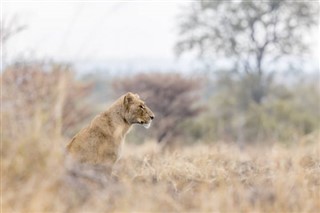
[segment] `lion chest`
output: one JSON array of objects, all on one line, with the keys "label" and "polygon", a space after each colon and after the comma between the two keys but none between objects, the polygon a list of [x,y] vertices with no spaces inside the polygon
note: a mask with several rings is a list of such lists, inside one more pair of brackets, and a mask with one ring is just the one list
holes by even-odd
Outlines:
[{"label": "lion chest", "polygon": [[121,156],[126,133],[123,129],[119,128],[114,131],[107,137],[105,137],[102,141],[101,138],[97,141],[98,147],[97,153],[100,159],[99,161],[101,161],[105,162],[105,161],[115,163]]}]

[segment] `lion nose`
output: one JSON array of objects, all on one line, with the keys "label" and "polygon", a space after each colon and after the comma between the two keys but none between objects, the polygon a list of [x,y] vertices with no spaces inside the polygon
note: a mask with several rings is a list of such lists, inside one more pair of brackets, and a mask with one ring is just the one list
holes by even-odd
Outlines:
[{"label": "lion nose", "polygon": [[154,115],[152,115],[149,117],[153,120],[154,119]]}]

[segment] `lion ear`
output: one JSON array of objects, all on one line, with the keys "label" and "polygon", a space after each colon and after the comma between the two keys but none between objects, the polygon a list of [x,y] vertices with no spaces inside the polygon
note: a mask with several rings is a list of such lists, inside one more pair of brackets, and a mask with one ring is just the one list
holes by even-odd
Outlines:
[{"label": "lion ear", "polygon": [[140,96],[136,93],[135,92],[135,96],[140,99]]},{"label": "lion ear", "polygon": [[124,105],[126,106],[130,105],[133,101],[134,95],[130,92],[129,92],[125,95],[124,100]]}]

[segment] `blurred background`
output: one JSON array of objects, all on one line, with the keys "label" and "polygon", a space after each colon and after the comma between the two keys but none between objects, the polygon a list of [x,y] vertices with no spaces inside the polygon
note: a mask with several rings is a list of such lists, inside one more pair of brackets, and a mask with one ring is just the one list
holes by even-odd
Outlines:
[{"label": "blurred background", "polygon": [[116,1],[94,3],[82,2],[17,2],[4,1],[2,5],[2,68],[1,72],[3,129],[2,133],[3,139],[10,139],[30,133],[34,135],[47,134],[69,138],[82,128],[97,114],[102,111],[119,96],[128,91],[139,93],[157,116],[153,126],[149,132],[137,126],[127,141],[135,143],[142,143],[150,139],[168,145],[181,144],[227,142],[236,143],[242,146],[253,143],[264,144],[277,143],[296,144],[304,138],[316,134],[319,130],[320,113],[319,78],[319,3],[310,1],[296,2],[286,1],[254,2],[201,1],[145,2]]},{"label": "blurred background", "polygon": [[[257,1],[253,0],[237,1],[216,0],[210,1],[1,1],[1,172],[1,206],[4,212],[115,212],[123,211],[154,212],[239,212],[317,212],[319,208],[320,166],[319,152],[320,134],[319,1]],[[100,181],[99,176],[83,180],[73,173],[64,173],[64,147],[77,132],[88,124],[94,116],[102,112],[121,95],[129,91],[138,93],[157,116],[148,130],[137,125],[127,136],[126,143],[127,151],[119,162],[119,167],[108,181]],[[161,147],[156,153],[150,146]]]}]

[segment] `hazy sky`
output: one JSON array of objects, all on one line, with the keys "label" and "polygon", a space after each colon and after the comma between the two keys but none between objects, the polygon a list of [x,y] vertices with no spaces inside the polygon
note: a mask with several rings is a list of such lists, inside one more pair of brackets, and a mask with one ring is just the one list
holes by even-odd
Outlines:
[{"label": "hazy sky", "polygon": [[[15,1],[2,1],[2,17],[5,22],[11,19],[15,16],[18,23],[27,26],[26,30],[13,37],[6,45],[6,50],[7,61],[22,56],[28,56],[31,58],[54,58],[52,59],[74,62],[98,62],[112,60],[117,67],[122,64],[131,67],[136,64],[136,70],[147,63],[152,64],[156,67],[169,64],[168,59],[174,61],[175,57],[173,51],[174,44],[177,40],[177,17],[180,11],[181,7],[188,5],[190,1],[130,1],[63,1],[59,0],[53,1]],[[313,55],[318,59],[319,51],[319,43],[312,48]],[[174,62],[173,67],[176,68],[178,62]],[[185,67],[190,67],[183,62]],[[113,63],[108,62],[109,65]]]},{"label": "hazy sky", "polygon": [[113,1],[103,2],[75,1],[61,2],[63,1],[37,2],[34,1],[25,3],[21,2],[5,1],[2,8],[4,20],[11,18],[15,15],[19,23],[27,26],[27,29],[11,39],[7,45],[9,59],[21,54],[31,54],[38,57],[52,57],[56,59],[69,60],[73,61],[90,59],[101,60],[108,58],[173,58],[173,47],[176,40],[177,31],[177,27],[176,17],[179,12],[179,7],[187,4],[186,2],[172,1],[157,2],[147,1],[129,2],[131,1]]}]

